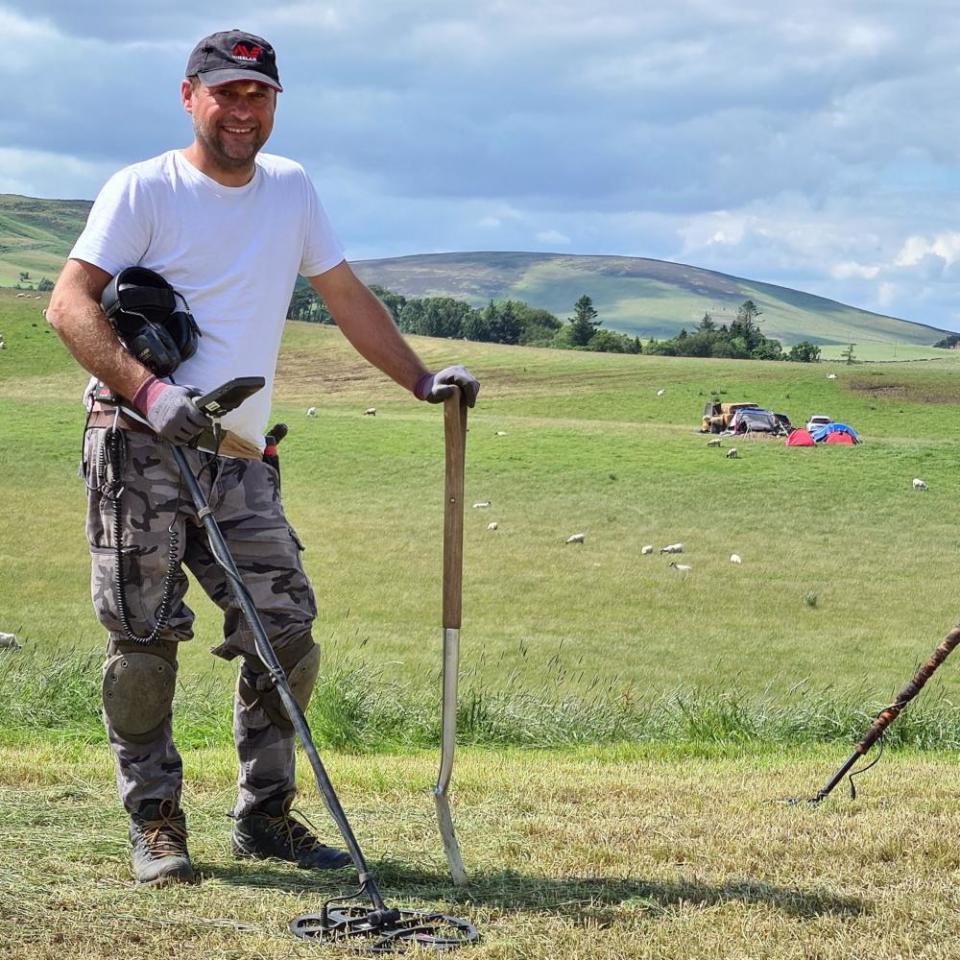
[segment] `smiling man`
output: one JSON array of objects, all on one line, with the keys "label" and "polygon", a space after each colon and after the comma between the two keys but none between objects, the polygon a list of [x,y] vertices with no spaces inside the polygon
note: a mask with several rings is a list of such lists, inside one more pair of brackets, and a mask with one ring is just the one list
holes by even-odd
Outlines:
[{"label": "smiling man", "polygon": [[[138,410],[150,427],[101,407],[89,394],[84,460],[88,491],[87,532],[91,552],[93,606],[108,635],[104,680],[104,720],[115,759],[120,798],[128,814],[134,878],[151,885],[194,880],[181,797],[182,763],[172,739],[172,706],[179,643],[193,637],[193,613],[187,605],[185,566],[224,613],[224,637],[214,654],[241,662],[234,706],[234,734],[240,765],[232,849],[239,857],[284,859],[305,868],[337,868],[350,862],[346,854],[322,844],[290,811],[295,791],[293,728],[221,570],[211,555],[195,510],[181,485],[170,443],[186,446],[192,468],[210,484],[210,503],[298,701],[305,709],[319,669],[319,651],[311,636],[316,601],[300,561],[300,542],[284,518],[275,468],[263,460],[264,434],[283,325],[298,272],[321,294],[338,326],[358,352],[421,400],[440,402],[458,386],[472,407],[479,384],[462,366],[430,373],[402,338],[382,304],[360,283],[347,263],[308,175],[294,161],[258,152],[270,136],[281,86],[273,48],[263,39],[234,29],[201,39],[189,58],[180,96],[195,130],[192,144],[121,170],[105,185],[58,281],[46,316],[83,368]],[[176,384],[160,378],[124,349],[100,306],[102,294],[121,287],[110,280],[130,267],[144,268],[187,300],[202,336],[178,360]],[[222,419],[225,435],[215,448],[206,447],[208,422],[192,399],[237,376],[262,376],[268,386]],[[143,302],[159,302],[162,290],[139,289]]]}]

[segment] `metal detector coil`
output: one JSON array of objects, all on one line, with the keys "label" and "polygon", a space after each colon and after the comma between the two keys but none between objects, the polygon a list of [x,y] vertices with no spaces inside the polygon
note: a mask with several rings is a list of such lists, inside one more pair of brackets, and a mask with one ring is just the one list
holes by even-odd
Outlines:
[{"label": "metal detector coil", "polygon": [[300,915],[289,924],[290,932],[300,939],[336,944],[362,937],[367,942],[355,948],[360,952],[375,954],[399,953],[418,948],[449,950],[477,942],[480,934],[469,921],[442,914],[409,910],[388,910],[389,917],[384,918],[381,911],[371,911],[367,905],[355,904],[332,908],[329,901],[320,913]]}]

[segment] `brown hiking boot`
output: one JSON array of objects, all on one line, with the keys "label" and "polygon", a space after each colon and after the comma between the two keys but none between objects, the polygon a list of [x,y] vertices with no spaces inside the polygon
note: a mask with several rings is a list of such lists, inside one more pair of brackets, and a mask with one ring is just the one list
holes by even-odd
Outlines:
[{"label": "brown hiking boot", "polygon": [[134,877],[138,883],[151,886],[158,886],[177,882],[190,883],[196,880],[187,850],[187,832],[184,814],[175,799],[145,800],[130,818],[129,834],[132,850],[132,866]]},{"label": "brown hiking boot", "polygon": [[281,859],[306,869],[337,869],[351,865],[352,860],[346,852],[321,844],[311,831],[291,815],[290,809],[295,795],[291,793],[270,798],[251,810],[246,816],[237,818],[232,834],[233,855],[242,859]]}]

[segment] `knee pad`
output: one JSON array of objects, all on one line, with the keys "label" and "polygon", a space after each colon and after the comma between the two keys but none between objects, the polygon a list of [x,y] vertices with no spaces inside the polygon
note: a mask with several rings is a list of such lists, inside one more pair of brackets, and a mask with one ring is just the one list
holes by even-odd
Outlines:
[{"label": "knee pad", "polygon": [[110,726],[117,735],[134,743],[147,743],[154,739],[171,711],[175,689],[176,666],[164,658],[146,647],[136,651],[112,654],[104,664],[102,694],[104,711]]},{"label": "knee pad", "polygon": [[[294,728],[272,679],[261,661],[244,658],[238,681],[237,694],[242,703],[249,708],[260,706],[275,725],[288,732]],[[320,660],[320,649],[308,634],[276,651],[277,657],[284,670],[294,699],[305,713],[319,672]]]}]

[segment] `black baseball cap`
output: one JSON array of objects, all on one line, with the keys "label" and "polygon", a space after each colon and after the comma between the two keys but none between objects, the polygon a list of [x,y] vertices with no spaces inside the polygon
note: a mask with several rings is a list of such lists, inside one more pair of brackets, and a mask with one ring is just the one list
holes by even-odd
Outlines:
[{"label": "black baseball cap", "polygon": [[207,86],[214,86],[238,80],[254,80],[264,83],[278,91],[282,91],[273,47],[264,39],[237,29],[212,34],[201,40],[195,47],[188,60],[185,74],[188,78],[195,75]]}]

